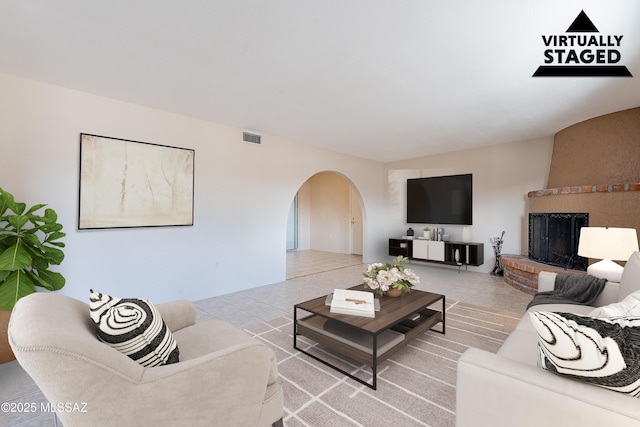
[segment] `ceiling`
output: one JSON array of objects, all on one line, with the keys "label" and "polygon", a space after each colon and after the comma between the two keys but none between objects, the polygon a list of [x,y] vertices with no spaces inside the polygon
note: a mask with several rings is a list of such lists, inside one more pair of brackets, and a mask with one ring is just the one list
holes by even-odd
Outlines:
[{"label": "ceiling", "polygon": [[[308,144],[369,159],[386,162],[500,143],[547,137],[572,124],[607,113],[640,106],[640,3],[636,0],[544,0],[528,1],[490,0],[480,1],[378,0],[152,0],[3,0],[0,4],[0,73],[23,77]],[[542,35],[563,35],[582,9],[602,35],[623,35],[619,61],[638,77],[531,77],[545,59]]]}]

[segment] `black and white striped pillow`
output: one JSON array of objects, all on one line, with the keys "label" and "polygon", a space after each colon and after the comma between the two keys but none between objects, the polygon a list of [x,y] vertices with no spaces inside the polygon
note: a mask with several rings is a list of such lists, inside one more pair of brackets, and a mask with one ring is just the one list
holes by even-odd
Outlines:
[{"label": "black and white striped pillow", "polygon": [[179,352],[176,341],[153,304],[143,299],[121,299],[90,290],[90,315],[95,325],[98,338],[102,341],[126,355],[135,361],[146,367],[150,367],[179,362]]},{"label": "black and white striped pillow", "polygon": [[640,397],[640,317],[594,318],[567,313],[539,312],[529,312],[529,316],[538,335],[539,353],[538,365],[554,373],[576,379],[636,397]]}]

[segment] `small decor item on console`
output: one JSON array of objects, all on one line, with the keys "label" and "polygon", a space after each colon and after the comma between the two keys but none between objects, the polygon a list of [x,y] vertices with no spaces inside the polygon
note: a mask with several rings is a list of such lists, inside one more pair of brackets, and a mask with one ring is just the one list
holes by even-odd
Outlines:
[{"label": "small decor item on console", "polygon": [[425,226],[423,230],[424,234],[424,238],[428,240],[432,239],[431,238],[431,231],[430,227],[426,226]]},{"label": "small decor item on console", "polygon": [[380,295],[384,295],[393,296],[394,292],[390,295],[386,292],[395,289],[402,291],[395,296],[399,296],[401,292],[410,292],[412,287],[420,282],[419,278],[414,271],[406,267],[407,257],[399,256],[391,263],[374,263],[369,265],[366,272],[363,274],[365,282],[365,286],[375,291]]},{"label": "small decor item on console", "polygon": [[463,227],[462,232],[462,242],[467,243],[469,243],[471,239],[471,231],[470,227]]}]

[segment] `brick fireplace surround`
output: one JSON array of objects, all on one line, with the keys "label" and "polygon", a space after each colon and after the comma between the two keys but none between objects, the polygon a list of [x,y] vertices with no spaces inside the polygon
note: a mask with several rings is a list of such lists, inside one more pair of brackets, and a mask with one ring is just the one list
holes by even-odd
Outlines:
[{"label": "brick fireplace surround", "polygon": [[[596,227],[604,226],[640,229],[640,107],[592,118],[565,128],[554,135],[553,149],[546,189],[528,192],[528,213],[589,213],[589,226]],[[537,276],[540,271],[574,271],[530,261],[527,256],[502,254],[502,259],[505,279],[508,284],[526,293],[533,294],[537,292]]]},{"label": "brick fireplace surround", "polygon": [[538,274],[542,271],[547,271],[561,273],[568,273],[587,274],[583,271],[573,270],[569,270],[559,267],[547,265],[531,260],[527,257],[522,255],[517,255],[503,254],[501,258],[503,266],[505,282],[512,287],[528,294],[535,295],[537,291]]},{"label": "brick fireplace surround", "polygon": [[[586,272],[577,270],[568,270],[561,267],[557,267],[544,264],[531,260],[526,256],[521,255],[503,254],[501,257],[504,273],[504,278],[507,284],[526,293],[534,295],[537,291],[538,274],[542,271],[547,271],[561,273],[569,273],[586,274]],[[591,193],[618,193],[637,192],[634,194],[640,194],[640,183],[628,183],[624,184],[590,185],[563,187],[554,188],[529,192],[528,196],[530,200],[535,198],[552,196],[581,195]],[[596,224],[590,224],[594,226],[600,226]]]}]

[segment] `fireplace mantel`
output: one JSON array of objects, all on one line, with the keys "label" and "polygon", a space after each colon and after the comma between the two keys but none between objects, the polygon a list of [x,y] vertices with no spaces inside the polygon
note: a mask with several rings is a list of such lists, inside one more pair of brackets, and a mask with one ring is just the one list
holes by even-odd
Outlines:
[{"label": "fireplace mantel", "polygon": [[617,192],[640,191],[640,183],[620,183],[618,184],[584,185],[574,186],[570,186],[551,188],[528,192],[528,198],[561,195],[591,193],[608,193]]}]

